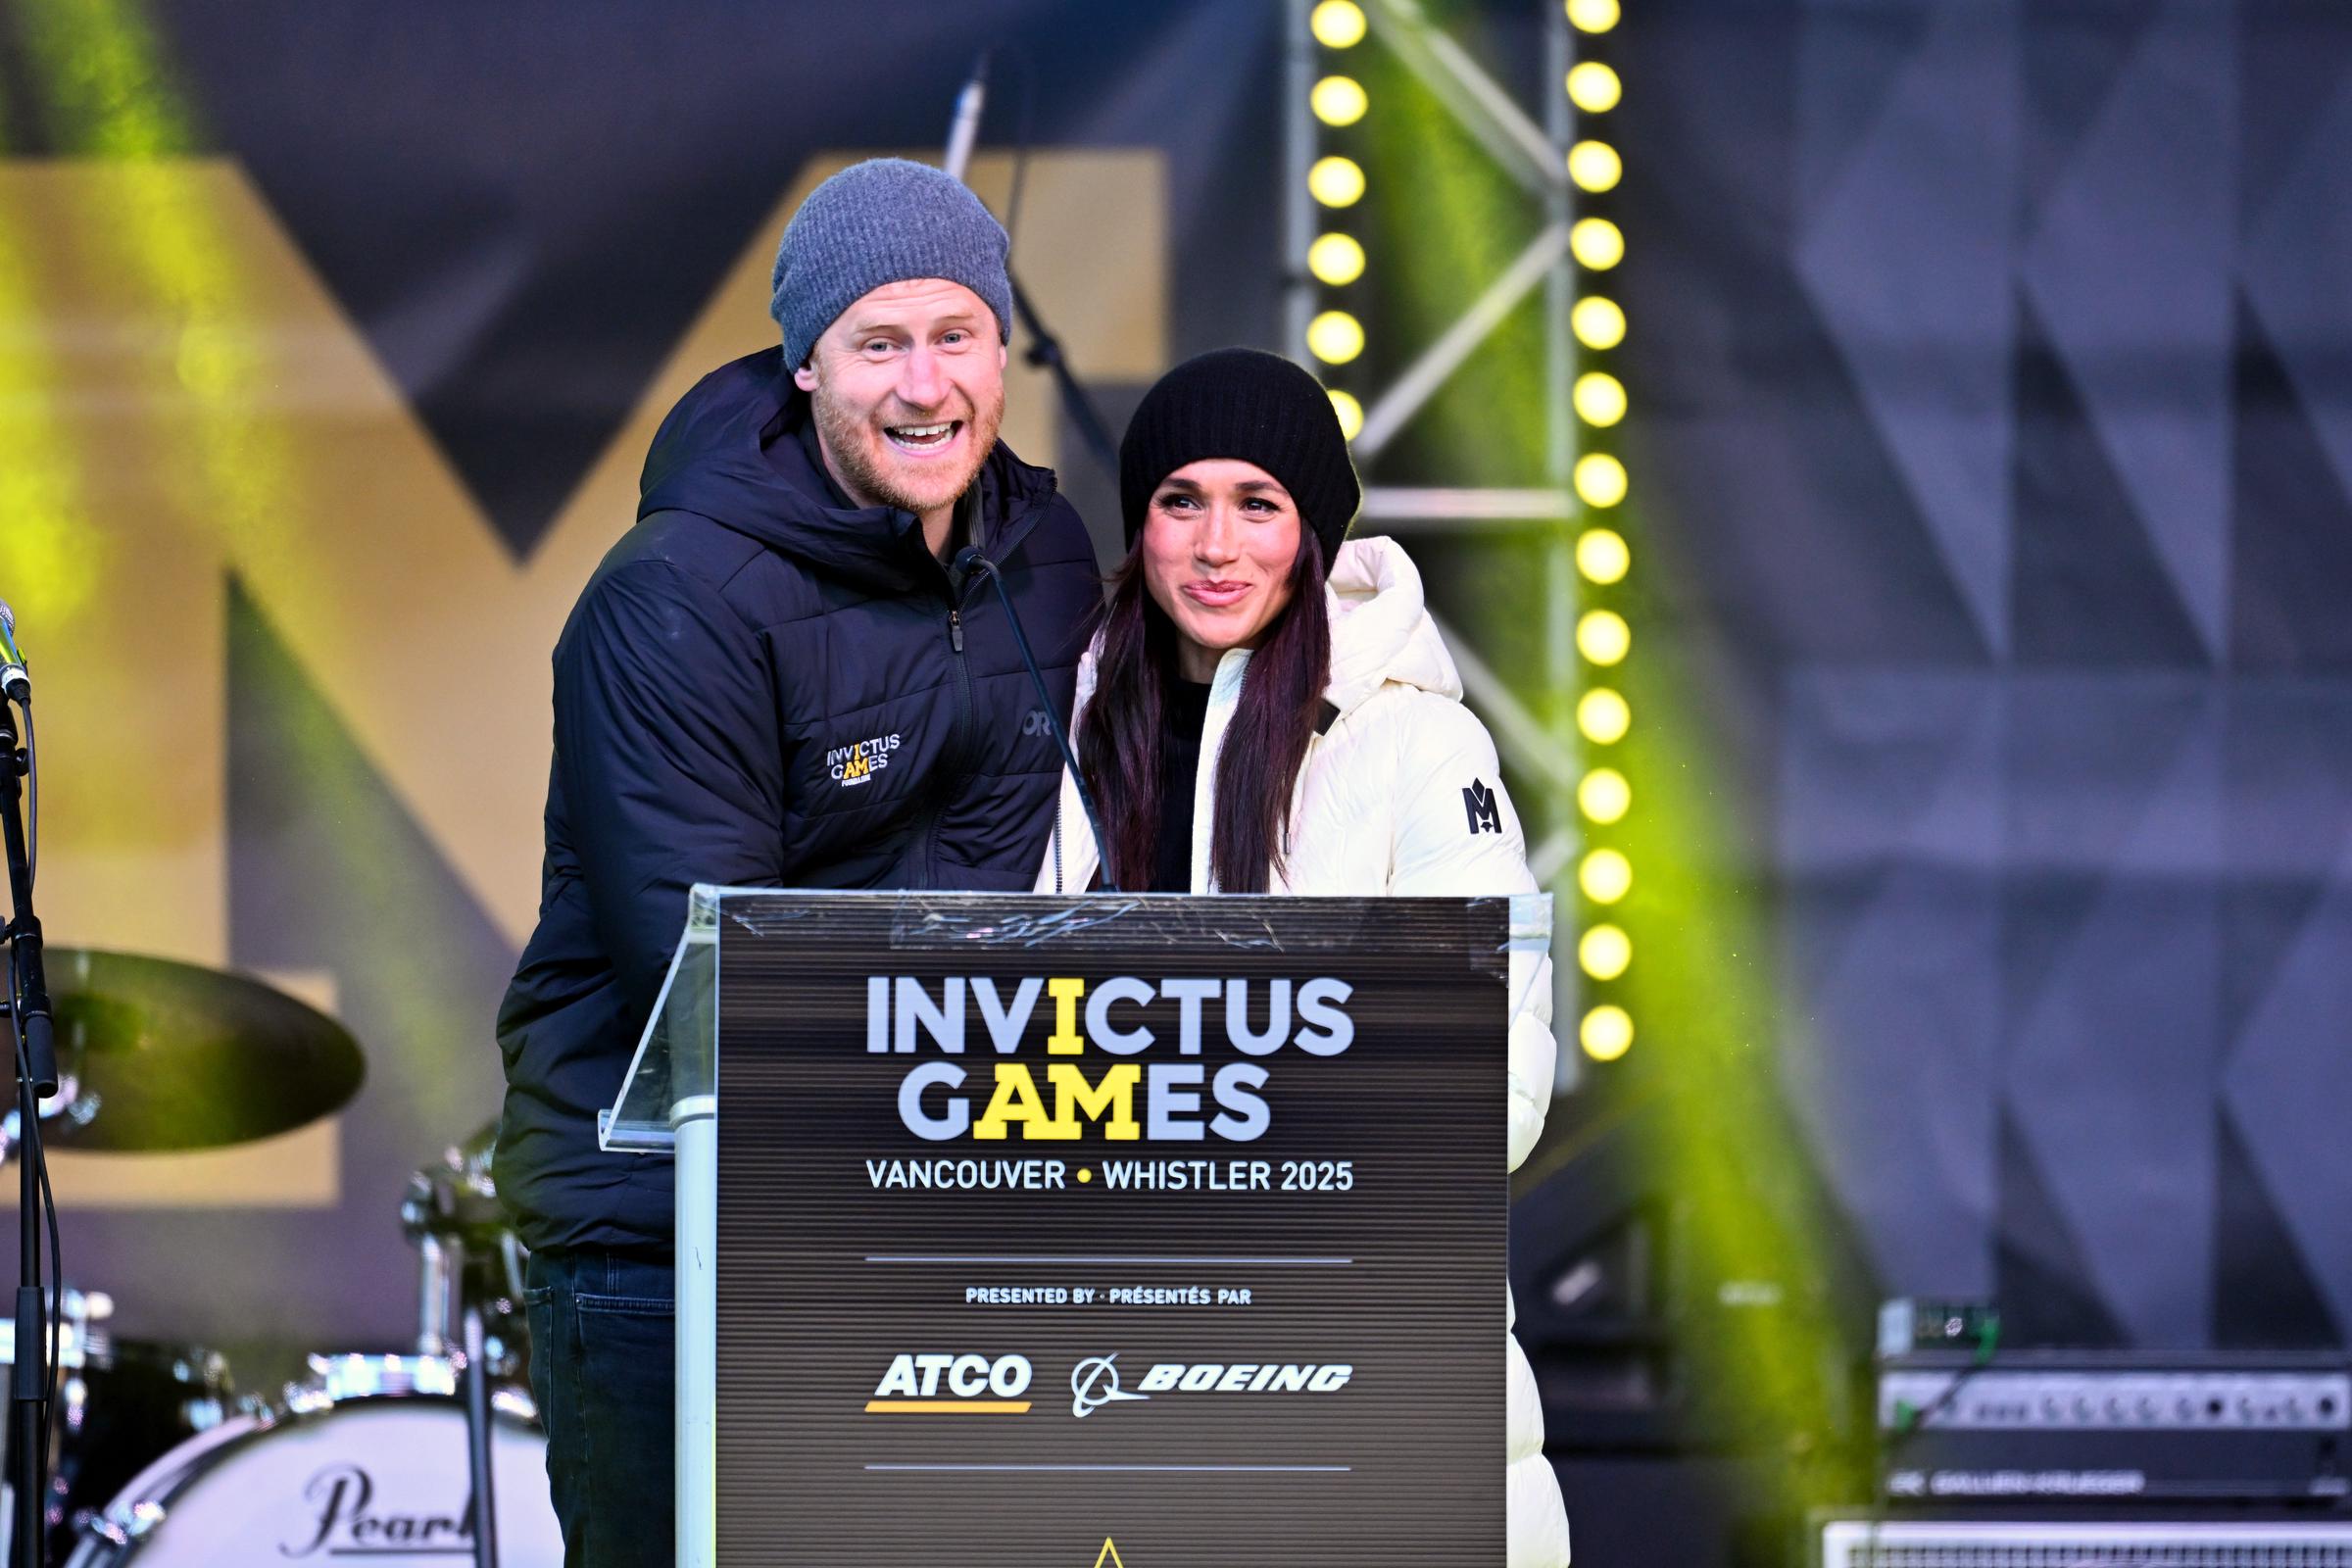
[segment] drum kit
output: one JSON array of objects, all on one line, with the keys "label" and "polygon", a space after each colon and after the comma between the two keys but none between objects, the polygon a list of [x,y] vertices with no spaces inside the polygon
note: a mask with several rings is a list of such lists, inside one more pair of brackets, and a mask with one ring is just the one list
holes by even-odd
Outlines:
[{"label": "drum kit", "polygon": [[[115,1304],[102,1293],[63,1290],[57,1331],[59,1396],[49,1424],[48,1560],[77,1568],[172,1568],[365,1556],[378,1564],[502,1563],[514,1568],[561,1564],[564,1548],[549,1499],[543,1442],[523,1378],[528,1339],[520,1307],[522,1250],[498,1214],[490,1128],[412,1178],[401,1203],[402,1223],[420,1259],[419,1330],[413,1353],[311,1355],[309,1377],[266,1396],[239,1391],[221,1356],[188,1347],[117,1338],[108,1331]],[[155,1152],[217,1148],[289,1131],[340,1109],[359,1089],[364,1069],[359,1045],[335,1022],[262,983],[184,964],[110,953],[51,950],[48,958],[56,1024],[59,1093],[42,1103],[42,1139],[52,1150]],[[0,1124],[0,1153],[13,1152],[19,1131],[14,1110]],[[11,1325],[0,1319],[0,1358],[14,1363]],[[477,1531],[475,1498],[496,1528]]]}]

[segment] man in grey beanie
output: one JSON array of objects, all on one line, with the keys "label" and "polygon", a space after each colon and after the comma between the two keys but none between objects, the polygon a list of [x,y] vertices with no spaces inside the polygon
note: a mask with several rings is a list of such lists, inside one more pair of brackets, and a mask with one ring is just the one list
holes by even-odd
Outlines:
[{"label": "man in grey beanie", "polygon": [[672,1549],[672,1185],[666,1160],[601,1153],[595,1112],[613,1102],[682,927],[692,884],[1026,891],[1049,834],[1059,758],[999,600],[957,562],[968,545],[996,563],[1041,661],[1054,707],[1067,719],[1085,620],[1100,600],[1088,534],[1048,472],[1022,464],[998,442],[1011,308],[1004,231],[965,187],[926,165],[876,159],[838,172],[808,197],[782,236],[770,300],[782,344],[713,370],[670,412],[648,454],[637,522],[607,556],[574,610],[554,653],[555,756],[549,790],[541,916],[498,1015],[508,1087],[496,1157],[499,1191],[531,1256],[527,1285],[533,1391],[549,1435],[548,1465],[570,1566],[667,1562]]}]

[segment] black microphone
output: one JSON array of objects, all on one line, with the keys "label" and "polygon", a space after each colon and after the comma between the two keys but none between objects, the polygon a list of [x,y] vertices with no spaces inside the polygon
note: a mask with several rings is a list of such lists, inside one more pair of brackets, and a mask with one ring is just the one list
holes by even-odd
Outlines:
[{"label": "black microphone", "polygon": [[952,119],[943,167],[952,178],[962,181],[974,147],[985,105],[989,51],[983,50],[976,61],[972,75],[958,94]]},{"label": "black microphone", "polygon": [[28,668],[14,640],[15,624],[13,613],[5,602],[0,600],[0,698],[12,698],[22,704],[30,704],[31,696]]},{"label": "black microphone", "polygon": [[959,584],[976,570],[988,575],[1004,610],[1018,651],[1029,673],[1079,798],[1080,804],[1096,842],[1105,892],[1121,892],[1108,864],[1106,840],[1089,788],[1052,696],[1035,660],[1019,616],[995,564],[975,547],[966,546],[955,556],[951,573]]}]

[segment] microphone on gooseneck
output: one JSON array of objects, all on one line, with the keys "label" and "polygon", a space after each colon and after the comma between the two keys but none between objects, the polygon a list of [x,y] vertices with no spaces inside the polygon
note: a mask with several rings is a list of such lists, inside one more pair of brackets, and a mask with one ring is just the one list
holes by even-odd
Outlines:
[{"label": "microphone on gooseneck", "polygon": [[28,668],[14,640],[15,624],[13,613],[5,602],[0,602],[0,697],[11,698],[23,704],[29,704],[31,695]]},{"label": "microphone on gooseneck", "polygon": [[972,74],[958,94],[952,118],[950,132],[943,161],[945,172],[955,180],[963,181],[981,122],[985,103],[990,51],[984,50],[977,58]]},{"label": "microphone on gooseneck", "polygon": [[1120,892],[1107,860],[1107,843],[1091,794],[1064,726],[1034,656],[1019,616],[995,563],[973,547],[966,546],[955,556],[951,573],[957,582],[965,581],[974,570],[985,573],[994,585],[1005,612],[1018,651],[1027,669],[1079,798],[1080,805],[1096,842],[1106,892]]}]

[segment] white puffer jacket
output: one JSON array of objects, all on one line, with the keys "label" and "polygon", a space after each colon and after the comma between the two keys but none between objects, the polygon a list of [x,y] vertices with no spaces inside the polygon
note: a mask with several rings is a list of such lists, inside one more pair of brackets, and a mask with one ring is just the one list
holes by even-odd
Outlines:
[{"label": "white puffer jacket", "polygon": [[[1478,896],[1534,892],[1521,826],[1501,783],[1493,743],[1482,723],[1462,705],[1459,675],[1427,611],[1419,573],[1395,540],[1374,537],[1343,543],[1330,573],[1331,676],[1325,697],[1339,714],[1309,746],[1294,800],[1286,870],[1273,881],[1273,892],[1339,896]],[[1506,1288],[1508,1568],[1562,1568],[1569,1560],[1567,1522],[1556,1479],[1543,1454],[1543,1421],[1533,1374],[1509,1328],[1515,1314]],[[1549,958],[1539,952],[1512,952],[1509,980],[1512,1005],[1508,1058],[1508,1169],[1517,1169],[1541,1133],[1556,1067]],[[1209,864],[1216,760],[1240,694],[1248,651],[1224,654],[1214,674],[1202,740],[1193,811],[1192,889],[1213,893]],[[1070,779],[1064,776],[1054,837],[1036,886],[1041,893],[1088,887],[1096,875],[1100,856]],[[1472,831],[1463,795],[1473,780],[1493,791],[1501,831]],[[1077,675],[1077,724],[1082,725],[1096,683],[1096,654],[1090,650]]]}]

